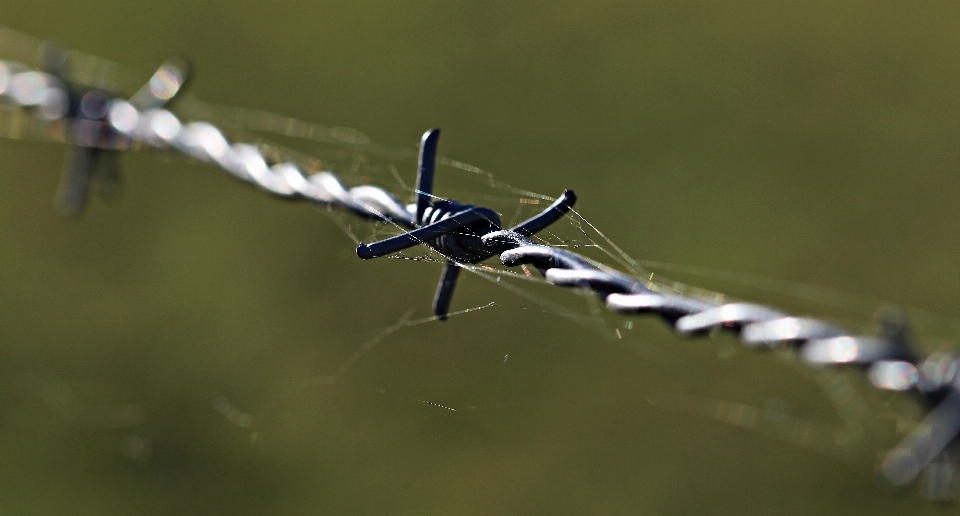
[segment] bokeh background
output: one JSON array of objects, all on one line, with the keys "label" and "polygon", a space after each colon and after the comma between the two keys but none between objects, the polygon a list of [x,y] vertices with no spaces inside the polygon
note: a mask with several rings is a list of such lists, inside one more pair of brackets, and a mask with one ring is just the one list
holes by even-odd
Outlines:
[{"label": "bokeh background", "polygon": [[[395,332],[333,385],[310,385],[410,309],[427,316],[439,266],[395,260],[359,261],[352,243],[330,220],[306,206],[279,202],[199,165],[142,154],[123,156],[126,190],[113,204],[96,201],[80,221],[60,220],[52,204],[65,149],[57,144],[3,140],[0,147],[0,510],[4,514],[916,514],[942,512],[912,490],[894,491],[876,478],[874,456],[845,462],[769,435],[664,407],[650,397],[668,381],[686,392],[762,407],[772,398],[789,404],[793,415],[829,425],[838,420],[824,392],[808,377],[771,355],[720,353],[733,340],[679,341],[657,319],[636,319],[627,339],[611,342],[475,277],[463,276],[455,309],[497,302],[497,308]],[[960,282],[960,2],[208,2],[0,1],[0,24],[114,60],[146,78],[167,54],[188,55],[196,69],[190,92],[208,102],[268,110],[328,125],[355,127],[382,144],[413,147],[424,129],[442,126],[441,153],[492,171],[510,184],[553,195],[565,188],[577,190],[581,213],[633,256],[819,285],[941,315],[926,346],[956,345]],[[683,279],[769,302],[780,299],[715,277]]]}]

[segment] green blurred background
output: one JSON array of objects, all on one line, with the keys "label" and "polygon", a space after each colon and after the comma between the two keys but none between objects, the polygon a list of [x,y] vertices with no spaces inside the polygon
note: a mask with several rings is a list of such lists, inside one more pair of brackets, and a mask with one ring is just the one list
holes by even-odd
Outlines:
[{"label": "green blurred background", "polygon": [[[832,425],[836,419],[825,395],[810,379],[772,356],[746,353],[718,360],[718,348],[734,341],[679,341],[656,319],[636,319],[628,338],[613,344],[477,277],[463,276],[455,309],[497,301],[497,308],[395,332],[334,385],[308,385],[412,308],[425,316],[440,267],[397,260],[359,261],[351,241],[328,219],[305,206],[278,202],[209,168],[141,153],[122,157],[126,189],[113,205],[96,201],[81,221],[60,220],[52,204],[65,149],[55,144],[0,140],[0,514],[857,514],[941,512],[913,491],[896,492],[876,479],[874,457],[843,462],[774,437],[654,404],[649,397],[668,381],[686,392],[758,406],[771,399],[787,400],[795,416]],[[356,127],[384,145],[413,146],[425,128],[442,127],[441,153],[484,168],[512,184],[554,196],[564,188],[577,190],[583,214],[632,256],[811,283],[953,317],[960,307],[960,14],[959,2],[432,2],[0,2],[0,24],[119,62],[145,78],[167,54],[186,54],[196,68],[191,93],[208,102],[268,110],[327,125]],[[736,291],[741,287],[695,277],[690,282]],[[949,340],[960,334],[945,321],[939,336]],[[572,294],[545,289],[544,295],[562,301]],[[751,301],[780,301],[756,291]],[[454,413],[417,400],[463,409]]]}]

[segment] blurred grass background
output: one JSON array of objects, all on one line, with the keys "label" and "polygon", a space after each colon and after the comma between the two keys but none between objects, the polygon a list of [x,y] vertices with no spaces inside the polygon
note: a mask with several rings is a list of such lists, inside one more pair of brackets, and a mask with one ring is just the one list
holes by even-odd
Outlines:
[{"label": "blurred grass background", "polygon": [[[496,301],[501,306],[448,321],[405,329],[390,337],[334,386],[303,386],[304,379],[330,373],[345,357],[412,307],[426,315],[439,267],[392,260],[361,262],[340,229],[308,207],[275,201],[208,168],[142,154],[123,156],[126,190],[112,206],[95,201],[82,221],[60,220],[52,206],[64,148],[35,142],[0,141],[0,332],[0,514],[743,514],[917,514],[940,511],[913,492],[895,493],[875,477],[871,460],[847,464],[750,431],[654,407],[644,397],[666,379],[702,393],[760,405],[772,396],[790,399],[798,416],[831,422],[831,408],[818,388],[771,357],[744,353],[718,362],[716,343],[679,341],[655,319],[636,319],[628,346],[613,345],[473,276],[463,277],[455,309]],[[485,168],[511,184],[554,195],[566,187],[577,190],[581,212],[632,256],[808,282],[954,317],[960,304],[960,10],[958,2],[483,2],[0,2],[0,24],[119,62],[146,77],[167,54],[184,54],[196,67],[191,92],[205,101],[274,111],[331,126],[354,126],[382,144],[413,146],[425,128],[443,127],[442,154]],[[213,406],[225,400],[253,416],[249,427],[231,424]],[[674,353],[676,363],[653,364],[648,349]],[[454,407],[481,405],[477,410],[451,412],[416,400]]]}]

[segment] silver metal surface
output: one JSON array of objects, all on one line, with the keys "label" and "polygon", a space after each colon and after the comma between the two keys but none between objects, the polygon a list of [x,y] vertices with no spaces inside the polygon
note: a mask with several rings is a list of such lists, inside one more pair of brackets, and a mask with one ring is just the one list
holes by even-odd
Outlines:
[{"label": "silver metal surface", "polygon": [[676,324],[676,330],[680,333],[686,335],[709,331],[719,327],[739,329],[746,324],[771,320],[786,317],[785,313],[766,306],[748,303],[729,303],[714,308],[680,318]]},{"label": "silver metal surface", "polygon": [[884,359],[893,358],[899,355],[899,350],[890,342],[877,337],[845,335],[838,337],[811,340],[802,347],[801,357],[810,363],[823,364],[869,364]]},{"label": "silver metal surface", "polygon": [[[385,189],[369,184],[348,189],[334,173],[327,171],[306,175],[295,163],[272,160],[263,148],[250,142],[232,141],[217,126],[200,120],[184,124],[163,106],[182,90],[189,69],[182,60],[172,59],[164,63],[144,86],[128,100],[98,91],[81,96],[73,108],[70,88],[60,77],[16,62],[0,61],[0,108],[33,114],[32,125],[56,122],[66,126],[61,139],[84,151],[76,154],[64,177],[67,184],[62,193],[68,212],[81,210],[97,149],[125,150],[132,148],[169,149],[214,166],[273,195],[339,208],[370,219],[390,221],[410,231],[370,246],[362,244],[357,253],[364,259],[453,235],[449,245],[434,248],[448,250],[463,243],[464,263],[476,263],[496,254],[507,268],[531,264],[553,285],[590,289],[599,295],[610,310],[625,314],[659,314],[684,336],[705,335],[718,328],[737,331],[743,344],[760,350],[786,344],[798,347],[800,358],[815,365],[860,365],[876,388],[895,391],[910,390],[927,401],[931,413],[886,457],[880,470],[891,485],[908,485],[927,470],[931,497],[942,497],[953,479],[960,429],[960,393],[957,358],[942,353],[924,359],[914,358],[903,323],[888,323],[877,336],[861,336],[826,321],[807,317],[795,317],[768,306],[741,302],[723,303],[660,289],[639,278],[622,273],[570,251],[534,242],[529,237],[566,214],[577,198],[569,190],[543,213],[509,230],[499,230],[499,220],[479,234],[462,233],[463,226],[488,221],[485,207],[456,212],[441,201],[431,202],[429,188],[421,188],[415,205],[406,206]],[[435,307],[445,315],[461,265],[450,259],[435,297]],[[423,186],[432,184],[432,159],[419,162]],[[435,151],[437,132],[431,131],[423,136],[429,156]]]},{"label": "silver metal surface", "polygon": [[896,447],[886,455],[882,464],[882,474],[892,485],[899,486],[912,482],[941,454],[950,443],[955,441],[960,427],[960,392],[954,387],[945,399],[936,406],[930,414]]},{"label": "silver metal surface", "polygon": [[841,336],[847,333],[844,329],[817,319],[798,317],[785,317],[781,318],[748,324],[741,331],[741,339],[745,344],[754,346],[765,345],[773,346],[780,343],[805,341],[813,339],[821,339]]}]

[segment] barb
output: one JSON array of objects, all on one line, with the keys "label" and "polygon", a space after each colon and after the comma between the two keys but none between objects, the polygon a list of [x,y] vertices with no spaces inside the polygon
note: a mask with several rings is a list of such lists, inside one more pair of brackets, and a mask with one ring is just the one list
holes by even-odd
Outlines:
[{"label": "barb", "polygon": [[[216,167],[275,196],[343,210],[368,219],[386,222],[404,232],[396,237],[357,247],[360,258],[376,258],[419,244],[426,244],[448,259],[434,302],[437,321],[446,319],[458,271],[496,255],[505,267],[534,266],[550,284],[593,291],[614,313],[659,315],[682,336],[701,336],[724,330],[736,333],[745,346],[757,349],[796,348],[801,359],[813,366],[852,366],[863,370],[875,388],[896,391],[911,391],[926,400],[931,412],[882,462],[881,473],[894,487],[910,484],[926,471],[931,480],[927,496],[936,499],[947,499],[960,443],[960,358],[942,353],[920,358],[903,317],[893,313],[881,314],[878,335],[858,335],[823,320],[789,315],[773,307],[689,296],[640,277],[628,275],[571,251],[534,242],[530,237],[561,218],[572,209],[576,196],[568,190],[539,215],[505,231],[495,211],[432,196],[433,171],[439,129],[426,132],[421,143],[416,203],[405,205],[384,188],[368,185],[347,188],[333,171],[308,172],[277,153],[247,142],[231,142],[217,126],[201,120],[184,124],[165,106],[180,94],[189,72],[184,60],[167,60],[144,86],[127,100],[96,86],[70,81],[64,71],[69,62],[70,52],[49,50],[47,70],[39,70],[15,61],[0,61],[0,134],[23,130],[74,145],[74,157],[64,175],[59,197],[61,209],[68,215],[79,214],[85,203],[87,186],[103,150],[121,151],[143,148],[172,151]],[[613,246],[635,275],[636,264]],[[387,332],[411,324],[406,317]],[[0,27],[0,42],[11,34]],[[380,335],[358,353],[375,345]],[[462,168],[467,166],[442,158]]]}]

